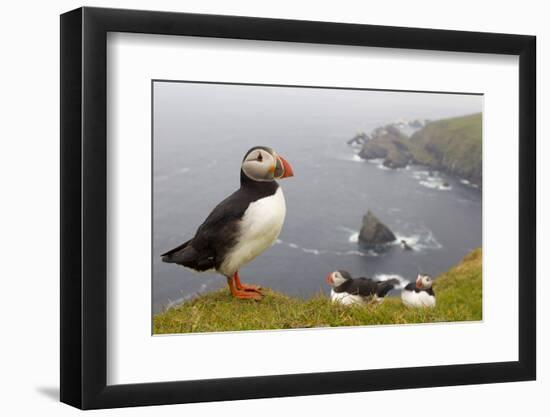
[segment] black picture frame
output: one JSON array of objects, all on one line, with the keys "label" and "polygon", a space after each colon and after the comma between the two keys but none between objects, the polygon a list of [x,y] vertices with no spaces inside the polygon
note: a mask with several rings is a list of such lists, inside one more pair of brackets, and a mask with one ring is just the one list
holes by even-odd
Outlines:
[{"label": "black picture frame", "polygon": [[[79,408],[88,409],[291,396],[532,380],[536,378],[536,63],[536,38],[532,36],[288,20],[83,7],[61,15],[61,306],[61,401]],[[106,301],[107,297],[107,179],[106,42],[108,32],[121,32],[277,41],[514,55],[519,56],[519,302],[519,361],[506,362],[266,376],[119,385],[107,385]]]}]

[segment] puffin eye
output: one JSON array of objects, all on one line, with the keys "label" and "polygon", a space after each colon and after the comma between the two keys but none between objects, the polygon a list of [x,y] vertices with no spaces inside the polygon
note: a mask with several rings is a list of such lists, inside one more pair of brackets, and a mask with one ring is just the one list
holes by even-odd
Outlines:
[{"label": "puffin eye", "polygon": [[257,157],[257,161],[260,162],[264,161],[263,160],[263,157],[261,152],[259,152]]}]

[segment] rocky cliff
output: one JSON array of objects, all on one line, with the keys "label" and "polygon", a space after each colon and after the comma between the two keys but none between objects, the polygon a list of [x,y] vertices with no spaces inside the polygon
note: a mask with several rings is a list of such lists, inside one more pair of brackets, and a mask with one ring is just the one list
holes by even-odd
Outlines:
[{"label": "rocky cliff", "polygon": [[402,168],[411,163],[421,164],[465,179],[478,186],[482,186],[482,117],[481,113],[471,115],[440,120],[426,123],[421,129],[417,130],[409,136],[404,131],[399,124],[391,124],[374,130],[363,143],[358,155],[365,159],[383,159],[385,167],[394,168]]}]

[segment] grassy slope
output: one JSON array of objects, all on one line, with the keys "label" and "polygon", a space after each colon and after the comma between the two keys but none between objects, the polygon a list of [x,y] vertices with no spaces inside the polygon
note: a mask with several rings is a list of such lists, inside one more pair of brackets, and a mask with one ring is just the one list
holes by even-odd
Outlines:
[{"label": "grassy slope", "polygon": [[481,184],[482,172],[482,116],[480,112],[476,114],[436,121],[430,123],[411,137],[410,146],[414,158],[417,162],[437,168],[441,167],[450,173],[466,178],[475,183]]},{"label": "grassy slope", "polygon": [[417,323],[430,322],[482,320],[482,252],[479,248],[468,255],[457,265],[437,278],[434,284],[437,300],[437,307],[433,309],[410,309],[403,306],[399,298],[389,298],[382,305],[355,306],[347,307],[333,304],[322,293],[308,300],[289,297],[266,289],[266,297],[260,302],[238,300],[231,298],[227,289],[221,290],[203,295],[193,300],[154,316],[154,334],[248,330],[304,328],[314,327]]}]

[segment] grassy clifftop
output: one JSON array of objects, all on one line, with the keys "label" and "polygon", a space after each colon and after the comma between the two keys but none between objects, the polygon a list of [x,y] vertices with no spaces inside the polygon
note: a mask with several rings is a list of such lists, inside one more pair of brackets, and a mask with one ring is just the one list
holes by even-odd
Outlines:
[{"label": "grassy clifftop", "polygon": [[441,120],[429,123],[424,128],[412,135],[409,142],[415,161],[438,169],[442,169],[451,174],[465,178],[481,186],[482,178],[482,113],[477,114]]},{"label": "grassy clifftop", "polygon": [[457,321],[474,321],[482,319],[482,249],[477,249],[465,257],[459,264],[437,278],[434,284],[438,305],[433,309],[410,309],[402,305],[400,298],[388,298],[382,305],[354,306],[333,305],[325,295],[320,294],[308,300],[294,298],[269,290],[265,291],[266,296],[260,303],[233,299],[225,289],[202,295],[193,300],[154,316],[154,334],[251,330],[327,327]]}]

